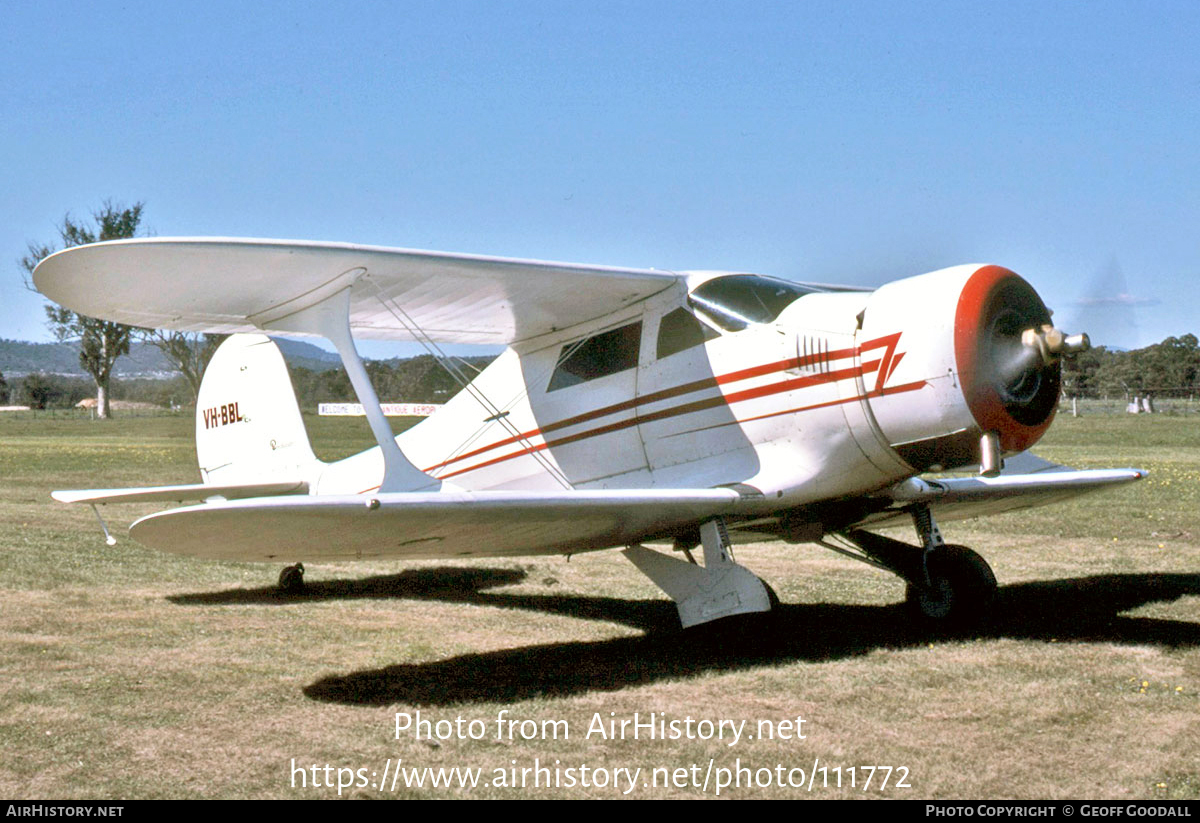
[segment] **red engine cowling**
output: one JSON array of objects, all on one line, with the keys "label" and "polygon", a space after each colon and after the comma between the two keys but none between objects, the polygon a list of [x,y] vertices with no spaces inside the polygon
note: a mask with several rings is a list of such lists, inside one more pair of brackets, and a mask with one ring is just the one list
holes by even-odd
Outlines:
[{"label": "red engine cowling", "polygon": [[[904,461],[919,471],[947,469],[980,462],[980,436],[994,432],[1004,453],[1025,451],[1045,433],[1056,411],[1061,385],[1061,368],[1057,353],[1048,353],[1044,337],[1052,331],[1049,311],[1034,289],[1023,278],[997,265],[955,267],[890,283],[873,293],[862,316],[860,340],[872,340],[901,331],[891,369],[882,384],[867,400],[880,434]],[[916,390],[888,392],[886,386],[916,386]]]}]

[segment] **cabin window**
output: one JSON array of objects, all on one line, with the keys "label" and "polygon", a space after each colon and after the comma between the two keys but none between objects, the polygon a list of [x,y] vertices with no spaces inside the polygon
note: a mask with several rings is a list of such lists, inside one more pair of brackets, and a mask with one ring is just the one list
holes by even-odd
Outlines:
[{"label": "cabin window", "polygon": [[584,340],[565,345],[560,352],[558,363],[548,385],[547,391],[553,391],[634,368],[638,365],[642,322],[638,322],[598,334]]},{"label": "cabin window", "polygon": [[823,289],[759,275],[739,274],[714,278],[697,287],[688,298],[690,305],[726,331],[740,331],[752,324],[771,324],[786,307],[799,298]]},{"label": "cabin window", "polygon": [[677,308],[664,316],[661,321],[658,334],[656,357],[661,359],[685,350],[701,345],[707,341],[719,337],[718,333],[703,324],[690,312],[683,308]]}]

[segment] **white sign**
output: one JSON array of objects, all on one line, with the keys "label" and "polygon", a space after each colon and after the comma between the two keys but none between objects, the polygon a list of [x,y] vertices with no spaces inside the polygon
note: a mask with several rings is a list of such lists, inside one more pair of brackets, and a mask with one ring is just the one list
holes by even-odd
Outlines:
[{"label": "white sign", "polygon": [[[441,404],[382,403],[381,408],[386,416],[427,416],[431,415],[441,408]],[[318,414],[322,416],[364,416],[365,413],[361,404],[353,403],[320,403],[318,407]]]}]

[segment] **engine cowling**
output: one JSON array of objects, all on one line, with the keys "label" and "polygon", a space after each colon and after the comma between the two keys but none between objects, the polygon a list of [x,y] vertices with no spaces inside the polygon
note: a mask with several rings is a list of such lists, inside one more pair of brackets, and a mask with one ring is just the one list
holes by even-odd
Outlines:
[{"label": "engine cowling", "polygon": [[980,462],[980,438],[993,432],[1005,454],[1027,450],[1045,433],[1055,415],[1061,386],[1061,356],[1087,346],[1086,337],[1068,338],[1050,325],[1050,313],[1036,291],[1021,276],[996,265],[956,267],[889,283],[872,294],[865,309],[859,333],[860,344],[901,332],[894,352],[880,360],[877,390],[868,393],[868,403],[880,434],[904,461],[919,471],[948,469]]}]

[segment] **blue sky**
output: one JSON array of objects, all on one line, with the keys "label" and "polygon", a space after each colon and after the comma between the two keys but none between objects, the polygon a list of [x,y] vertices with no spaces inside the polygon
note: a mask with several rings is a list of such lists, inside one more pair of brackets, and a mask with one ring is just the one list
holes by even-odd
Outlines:
[{"label": "blue sky", "polygon": [[104,200],[146,203],[145,226],[158,235],[218,235],[317,239],[643,267],[751,270],[795,279],[870,285],[962,262],[995,262],[1020,272],[1041,291],[1061,321],[1086,323],[1097,342],[1132,347],[1200,329],[1196,291],[1200,254],[1200,3],[603,2],[163,3],[86,4],[49,1],[8,3],[0,36],[0,149],[5,160],[0,210],[0,337],[47,341],[40,296],[24,291],[17,262],[31,240],[50,241],[65,212],[84,218]]}]

